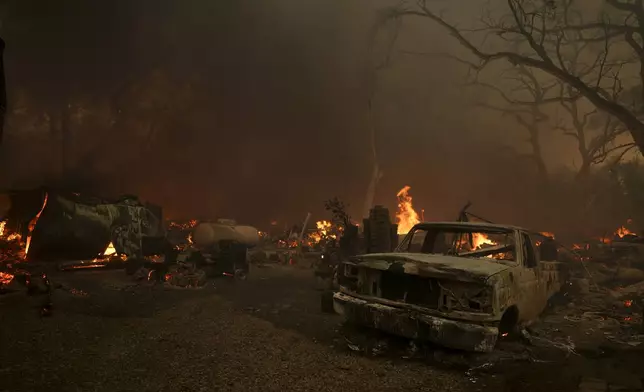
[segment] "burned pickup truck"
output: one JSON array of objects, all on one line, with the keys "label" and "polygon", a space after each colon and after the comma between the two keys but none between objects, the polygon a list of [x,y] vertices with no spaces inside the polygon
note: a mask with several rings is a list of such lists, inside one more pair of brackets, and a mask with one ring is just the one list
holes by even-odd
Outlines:
[{"label": "burned pickup truck", "polygon": [[517,227],[475,222],[417,223],[392,253],[369,254],[355,257],[340,266],[337,278],[338,288],[333,297],[334,310],[350,321],[409,338],[429,341],[450,348],[481,352],[493,351],[499,336],[515,331],[518,325],[527,324],[536,319],[546,306],[549,298],[560,289],[563,281],[565,253],[561,255],[552,239]]}]

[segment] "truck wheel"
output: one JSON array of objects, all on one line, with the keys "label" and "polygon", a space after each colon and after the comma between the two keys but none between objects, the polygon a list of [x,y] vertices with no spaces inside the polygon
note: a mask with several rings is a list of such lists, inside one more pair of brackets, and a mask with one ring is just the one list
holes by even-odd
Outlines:
[{"label": "truck wheel", "polygon": [[518,309],[514,306],[512,306],[505,311],[500,322],[499,327],[499,338],[515,340],[519,335],[518,321],[519,317]]}]

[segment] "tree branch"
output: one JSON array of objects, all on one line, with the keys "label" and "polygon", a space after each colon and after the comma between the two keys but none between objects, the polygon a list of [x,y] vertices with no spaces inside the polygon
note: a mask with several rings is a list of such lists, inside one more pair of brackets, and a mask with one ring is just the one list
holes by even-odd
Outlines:
[{"label": "tree branch", "polygon": [[490,63],[499,60],[505,60],[515,66],[521,65],[540,70],[554,77],[567,84],[584,96],[599,109],[605,111],[620,120],[630,131],[639,147],[644,149],[644,126],[636,115],[618,102],[609,98],[603,91],[582,81],[579,77],[556,65],[544,50],[522,25],[522,21],[518,16],[520,11],[512,0],[508,0],[508,4],[517,24],[516,29],[526,39],[528,44],[538,56],[537,58],[510,51],[500,51],[488,52],[481,49],[467,38],[454,26],[448,23],[444,19],[428,9],[424,2],[419,2],[420,10],[400,10],[396,13],[397,17],[412,16],[429,19],[443,28],[466,49],[481,61],[481,67],[484,67]]}]

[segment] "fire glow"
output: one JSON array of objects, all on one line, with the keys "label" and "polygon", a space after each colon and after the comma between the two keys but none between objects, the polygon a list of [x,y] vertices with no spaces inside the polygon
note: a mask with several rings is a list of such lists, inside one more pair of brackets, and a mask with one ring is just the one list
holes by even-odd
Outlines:
[{"label": "fire glow", "polygon": [[418,213],[413,209],[412,198],[409,194],[410,186],[405,186],[397,193],[398,203],[398,211],[396,215],[398,225],[397,234],[407,234],[412,228],[412,227],[420,222]]},{"label": "fire glow", "polygon": [[197,220],[192,219],[194,220],[190,220],[187,222],[183,223],[173,222],[175,221],[170,222],[169,227],[169,228],[173,229],[184,230],[188,230],[195,227],[198,223]]},{"label": "fire glow", "polygon": [[116,254],[116,250],[113,243],[111,241],[103,253],[103,256],[108,256]]},{"label": "fire glow", "polygon": [[[316,222],[316,231],[308,235],[309,242],[312,244],[316,244],[319,243],[323,240],[333,240],[337,239],[337,235],[334,231],[334,225],[329,221],[324,220]],[[342,232],[342,227],[336,227],[337,231]]]},{"label": "fire glow", "polygon": [[13,280],[14,279],[14,275],[9,273],[1,272],[0,273],[0,287],[6,285],[10,284]]},{"label": "fire glow", "polygon": [[39,219],[47,204],[48,198],[48,193],[45,193],[45,195],[43,203],[41,208],[34,218],[31,220],[28,226],[28,232],[25,249],[25,253],[24,257],[26,258],[28,254],[32,237],[33,230],[34,230]]},{"label": "fire glow", "polygon": [[619,238],[623,238],[628,235],[633,235],[635,234],[624,226],[622,226],[616,230],[615,235],[619,237]]},{"label": "fire glow", "polygon": [[15,232],[9,232],[9,231],[6,227],[7,221],[1,221],[0,224],[0,239],[1,239],[7,242],[17,242],[21,245],[19,246],[25,245],[21,243],[22,238],[19,233]]},{"label": "fire glow", "polygon": [[487,235],[480,233],[473,233],[472,237],[473,247],[474,250],[482,248],[483,245],[497,245],[494,241],[490,240]]}]

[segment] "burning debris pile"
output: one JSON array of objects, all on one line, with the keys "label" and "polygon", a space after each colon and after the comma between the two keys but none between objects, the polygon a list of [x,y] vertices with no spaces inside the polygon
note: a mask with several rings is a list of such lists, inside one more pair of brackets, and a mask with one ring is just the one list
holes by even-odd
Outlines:
[{"label": "burning debris pile", "polygon": [[[26,260],[28,254],[33,232],[36,224],[47,202],[47,197],[46,195],[40,208],[33,218],[29,220],[26,233],[26,240],[23,240],[23,234],[17,229],[16,225],[10,225],[8,219],[4,218],[0,223],[0,293],[5,292],[12,284],[19,280],[28,283],[30,274],[20,267]],[[10,210],[7,205],[4,216]],[[10,198],[4,198],[8,200],[10,204]],[[47,278],[43,275],[43,279]]]},{"label": "burning debris pile", "polygon": [[198,223],[198,221],[193,219],[194,220],[180,221],[172,221],[168,222],[167,227],[167,236],[169,243],[177,249],[182,250],[192,245],[192,232],[194,228]]},{"label": "burning debris pile", "polygon": [[323,244],[327,242],[336,241],[341,237],[344,231],[343,226],[335,225],[331,222],[326,220],[316,221],[316,227],[314,231],[310,232],[305,240],[306,246],[313,247],[319,244]]},{"label": "burning debris pile", "polygon": [[[165,233],[161,224],[161,209],[157,206],[141,203],[136,197],[128,196],[112,201],[99,198],[83,196],[79,194],[38,189],[27,191],[16,191],[3,194],[3,206],[0,224],[0,271],[2,275],[0,290],[17,281],[26,285],[31,291],[35,281],[49,282],[47,276],[33,271],[45,269],[48,262],[63,262],[57,266],[63,270],[69,270],[115,266],[123,267],[125,259],[129,257],[138,258],[157,253],[164,247]],[[48,287],[48,283],[39,285]]]},{"label": "burning debris pile", "polygon": [[[536,344],[547,343],[574,353],[576,349],[593,351],[601,347],[613,347],[613,349],[630,349],[644,344],[644,239],[622,225],[612,235],[599,237],[572,246],[573,259],[568,263],[569,279],[544,316],[530,328],[532,342]],[[560,262],[564,260],[561,255],[567,251],[562,247],[558,250]],[[553,233],[541,233],[550,237],[554,239]]]},{"label": "burning debris pile", "polygon": [[109,200],[73,193],[39,190],[13,192],[9,194],[10,206],[4,219],[9,232],[14,232],[25,239],[25,259],[35,261],[83,260],[95,258],[104,254],[110,243],[117,253],[133,257],[157,253],[161,240],[165,238],[165,231],[161,223],[161,208],[153,205],[141,203],[136,197],[126,196],[116,200]]}]

